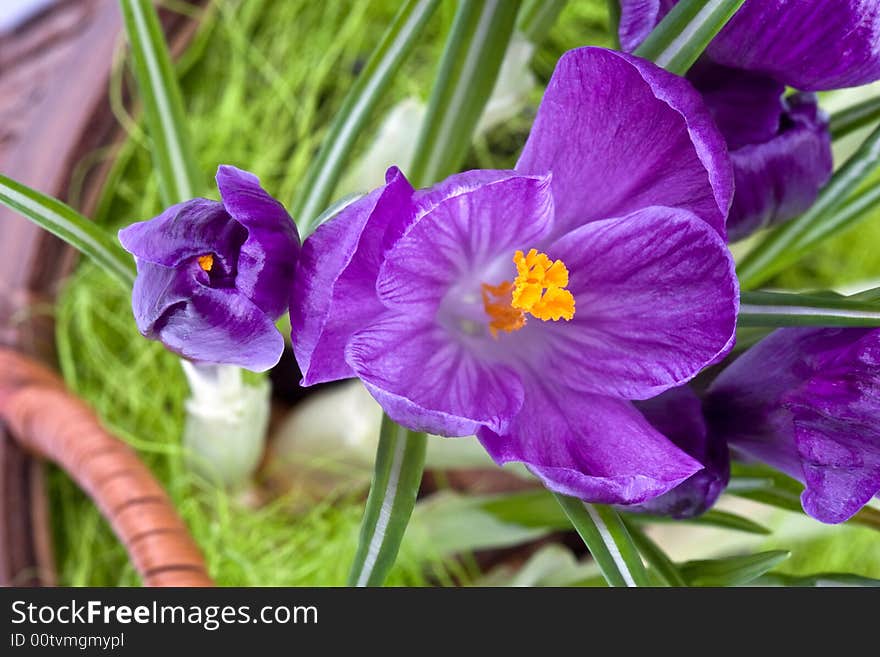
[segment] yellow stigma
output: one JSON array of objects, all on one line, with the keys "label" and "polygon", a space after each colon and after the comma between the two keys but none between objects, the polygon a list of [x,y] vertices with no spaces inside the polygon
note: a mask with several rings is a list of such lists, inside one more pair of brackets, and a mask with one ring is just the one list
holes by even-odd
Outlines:
[{"label": "yellow stigma", "polygon": [[520,329],[526,324],[526,313],[543,321],[571,320],[575,312],[575,299],[567,288],[570,274],[562,260],[551,261],[547,255],[532,248],[525,256],[522,251],[516,251],[513,260],[517,269],[517,275],[513,283],[507,281],[495,286],[482,284],[482,296],[485,311],[491,320],[489,326],[491,334],[496,338],[499,331],[512,332]]},{"label": "yellow stigma", "polygon": [[198,264],[204,271],[209,272],[212,270],[214,261],[213,255],[209,253],[209,254],[202,255],[197,258]]}]

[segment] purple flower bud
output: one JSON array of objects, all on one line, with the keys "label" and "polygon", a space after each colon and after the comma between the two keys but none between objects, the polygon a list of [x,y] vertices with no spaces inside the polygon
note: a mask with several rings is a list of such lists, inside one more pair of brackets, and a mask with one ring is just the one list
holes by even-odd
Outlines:
[{"label": "purple flower bud", "polygon": [[144,336],[161,341],[173,352],[196,362],[230,364],[261,372],[278,363],[285,342],[273,323],[286,310],[300,248],[296,227],[283,206],[262,189],[256,176],[228,165],[219,166],[216,178],[222,202],[198,198],[172,206],[151,220],[133,224],[118,232],[123,247],[135,256],[138,270],[131,300],[137,326]]}]

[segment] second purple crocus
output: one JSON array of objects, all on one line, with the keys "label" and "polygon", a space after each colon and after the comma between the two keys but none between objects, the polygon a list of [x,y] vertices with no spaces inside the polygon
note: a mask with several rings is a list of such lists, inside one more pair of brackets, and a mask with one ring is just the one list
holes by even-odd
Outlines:
[{"label": "second purple crocus", "polygon": [[704,406],[712,435],[750,456],[775,467],[806,484],[801,503],[808,514],[824,522],[835,523],[847,520],[880,491],[880,329],[848,329],[788,328],[775,331],[741,356],[723,371],[710,387]]},{"label": "second purple crocus", "polygon": [[[785,96],[787,86],[807,92],[861,85],[880,79],[880,0],[825,0],[818,2],[784,0],[746,0],[687,77],[703,95],[729,145],[736,178],[736,193],[728,222],[729,237],[734,240],[746,237],[757,229],[787,221],[808,209],[831,174],[832,160],[827,117],[819,110],[815,96],[809,92]],[[634,50],[678,0],[621,0],[620,40],[623,50]]]},{"label": "second purple crocus", "polygon": [[388,171],[387,183],[321,226],[304,244],[291,301],[292,340],[305,385],[358,376],[392,419],[410,428],[448,436],[476,435],[496,462],[522,461],[552,490],[594,502],[635,504],[663,494],[704,467],[655,428],[631,404],[682,384],[727,353],[733,344],[738,302],[737,284],[724,238],[724,223],[732,192],[732,176],[723,141],[698,95],[686,82],[639,58],[598,48],[583,48],[563,55],[550,82],[516,171],[474,171],[455,175],[429,189],[416,191],[396,168]]}]

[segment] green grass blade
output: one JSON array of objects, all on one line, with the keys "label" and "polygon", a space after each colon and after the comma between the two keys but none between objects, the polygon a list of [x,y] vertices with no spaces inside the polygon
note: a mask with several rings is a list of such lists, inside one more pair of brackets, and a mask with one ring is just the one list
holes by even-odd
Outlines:
[{"label": "green grass blade", "polygon": [[414,162],[407,175],[415,187],[423,187],[434,183],[459,170],[469,148],[475,128],[492,91],[508,44],[513,33],[520,2],[516,0],[461,0],[443,55],[437,79],[434,85],[417,145]]},{"label": "green grass blade", "polygon": [[362,523],[359,544],[348,582],[350,586],[381,586],[394,563],[405,531],[415,504],[425,462],[426,434],[412,432],[397,425],[386,416],[383,420],[374,473]]},{"label": "green grass blade", "polygon": [[680,570],[684,578],[690,586],[701,587],[729,587],[747,584],[763,575],[780,563],[790,557],[791,553],[783,550],[774,550],[751,555],[730,557],[721,559],[690,561],[680,565]]},{"label": "green grass blade", "polygon": [[627,522],[626,526],[634,543],[647,562],[665,581],[668,586],[677,587],[686,587],[687,583],[679,571],[678,567],[662,549],[636,525]]},{"label": "green grass blade", "polygon": [[754,288],[799,259],[826,238],[849,226],[853,218],[852,213],[838,212],[850,195],[880,164],[880,127],[877,127],[854,154],[832,177],[830,181],[821,191],[816,202],[804,214],[776,229],[743,259],[738,268],[738,275],[742,289]]},{"label": "green grass blade", "polygon": [[694,518],[676,519],[665,516],[658,516],[638,514],[631,514],[627,516],[628,523],[649,524],[659,523],[666,524],[679,524],[683,523],[720,528],[762,535],[771,535],[771,530],[745,517],[729,512],[718,509],[711,509]]},{"label": "green grass blade", "polygon": [[648,59],[675,74],[684,75],[703,52],[714,37],[726,24],[745,0],[681,0],[657,26],[633,54]]},{"label": "green grass blade", "polygon": [[830,129],[833,140],[839,139],[857,130],[880,120],[880,96],[875,96],[832,114],[830,118]]},{"label": "green grass blade", "polygon": [[759,291],[742,293],[738,326],[750,327],[763,326],[779,327],[794,326],[862,327],[880,327],[880,304],[839,296],[833,296]]},{"label": "green grass blade", "polygon": [[152,156],[158,177],[163,203],[169,205],[193,198],[200,188],[198,171],[188,138],[182,98],[170,56],[156,12],[150,0],[119,0],[130,46],[139,93],[139,98],[143,103],[148,132],[152,142]]},{"label": "green grass blade", "polygon": [[115,276],[128,288],[132,287],[136,273],[133,259],[124,252],[114,237],[108,234],[105,230],[60,201],[41,193],[0,174],[0,203],[14,210],[41,227],[55,235],[94,260],[106,271]]},{"label": "green grass blade", "polygon": [[552,27],[565,6],[568,0],[526,0],[520,10],[516,25],[517,30],[525,36],[530,42],[537,44],[541,42]]},{"label": "green grass blade", "polygon": [[[503,522],[531,528],[543,528],[555,530],[564,530],[572,526],[567,516],[548,490],[539,489],[514,493],[501,494],[485,498],[479,502],[481,508]],[[627,522],[643,524],[660,523],[684,523],[702,526],[708,526],[763,535],[771,534],[769,529],[747,518],[719,509],[711,509],[696,517],[681,519],[643,514],[627,514]],[[773,480],[752,478],[752,482],[758,481],[764,484]]]},{"label": "green grass blade", "polygon": [[620,0],[606,0],[608,8],[609,25],[608,26],[609,31],[612,38],[613,47],[616,49],[620,49],[620,41],[619,28],[621,13]]},{"label": "green grass blade", "polygon": [[377,103],[385,94],[397,71],[419,39],[424,27],[437,7],[439,0],[409,0],[403,6],[347,95],[331,126],[321,149],[308,171],[299,196],[294,204],[292,214],[297,220],[301,236],[306,237],[317,225],[316,219],[329,203],[356,141]]},{"label": "green grass blade", "polygon": [[821,573],[806,575],[790,575],[778,573],[767,573],[753,581],[752,584],[763,586],[806,587],[880,587],[880,580],[847,573]]},{"label": "green grass blade", "polygon": [[620,517],[611,507],[584,503],[578,499],[558,494],[554,494],[572,524],[585,543],[609,585],[619,587],[651,586],[639,553]]}]

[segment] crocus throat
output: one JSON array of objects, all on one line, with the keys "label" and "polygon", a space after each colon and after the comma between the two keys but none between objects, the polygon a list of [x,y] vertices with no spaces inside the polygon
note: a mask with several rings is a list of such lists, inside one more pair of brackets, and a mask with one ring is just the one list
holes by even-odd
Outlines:
[{"label": "crocus throat", "polygon": [[209,272],[212,270],[214,261],[213,255],[211,253],[199,256],[197,259],[199,265],[204,271]]},{"label": "crocus throat", "polygon": [[562,260],[553,261],[545,254],[532,249],[526,254],[518,250],[512,258],[518,273],[513,282],[505,281],[497,285],[482,283],[482,298],[485,311],[490,320],[489,327],[492,336],[497,338],[498,332],[503,331],[509,333],[521,329],[526,323],[527,313],[543,321],[571,320],[575,312],[575,298],[567,288],[570,274]]}]

